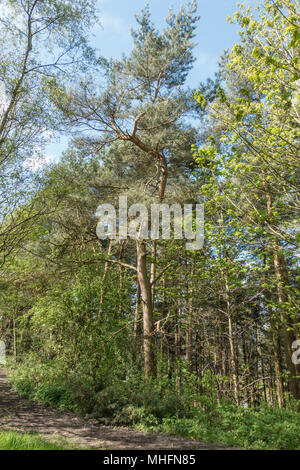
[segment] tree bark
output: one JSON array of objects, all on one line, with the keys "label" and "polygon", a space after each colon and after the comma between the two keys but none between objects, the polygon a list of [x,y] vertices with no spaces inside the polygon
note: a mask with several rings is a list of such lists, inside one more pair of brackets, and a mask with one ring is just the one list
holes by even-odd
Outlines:
[{"label": "tree bark", "polygon": [[194,260],[192,266],[191,270],[190,283],[188,287],[187,285],[187,291],[189,291],[188,310],[187,315],[186,336],[185,341],[186,339],[186,360],[189,364],[189,367],[192,363],[192,332],[193,310],[193,298],[194,292],[193,288],[194,276]]},{"label": "tree bark", "polygon": [[136,244],[137,254],[137,269],[138,281],[140,286],[142,302],[143,320],[143,335],[144,357],[144,364],[145,374],[147,381],[154,374],[155,370],[154,345],[154,328],[153,313],[152,292],[150,280],[149,281],[147,270],[147,261],[146,242],[137,240]]},{"label": "tree bark", "polygon": [[284,343],[287,367],[289,371],[289,380],[290,390],[293,397],[298,400],[300,399],[300,367],[292,362],[292,356],[293,354],[292,345],[296,339],[295,326],[293,320],[288,313],[284,304],[289,301],[286,291],[284,286],[288,284],[288,276],[283,255],[280,254],[279,245],[275,242],[274,249],[274,265],[277,282],[277,290],[281,313],[281,318],[284,328]]},{"label": "tree bark", "polygon": [[[100,328],[102,323],[103,310],[103,306],[105,290],[105,283],[108,271],[109,266],[109,262],[107,261],[106,260],[104,267],[104,271],[101,279],[100,292],[99,306],[98,315],[98,321]],[[112,248],[112,240],[110,240],[107,254],[108,256],[111,254]]]},{"label": "tree bark", "polygon": [[281,353],[279,333],[278,326],[276,323],[275,319],[271,319],[272,346],[273,350],[274,360],[275,374],[276,390],[278,405],[281,409],[285,407],[284,388],[282,374],[281,357]]},{"label": "tree bark", "polygon": [[233,389],[235,401],[238,407],[239,403],[239,394],[238,373],[238,369],[236,353],[234,337],[233,332],[233,322],[231,308],[229,292],[229,287],[228,283],[227,274],[225,274],[225,293],[226,305],[228,325],[228,334],[230,350],[231,365],[231,369],[233,380]]},{"label": "tree bark", "polygon": [[[289,277],[284,256],[281,252],[281,248],[280,239],[272,234],[272,243],[273,261],[277,285],[277,290],[280,312],[280,317],[284,331],[284,346],[287,366],[289,373],[289,384],[292,397],[298,400],[300,399],[300,366],[292,363],[292,358],[293,353],[292,346],[293,343],[296,339],[296,330],[294,321],[289,314],[286,304],[289,302],[289,296],[286,287],[289,283]],[[266,203],[268,215],[268,221],[270,229],[274,228],[273,223],[273,206],[271,190],[268,183],[267,184],[265,173],[263,173],[263,185],[266,196]]]}]

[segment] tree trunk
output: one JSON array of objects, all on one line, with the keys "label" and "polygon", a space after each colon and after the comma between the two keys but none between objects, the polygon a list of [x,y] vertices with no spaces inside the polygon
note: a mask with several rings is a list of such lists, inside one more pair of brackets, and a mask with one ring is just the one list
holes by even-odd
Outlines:
[{"label": "tree trunk", "polygon": [[139,314],[140,296],[140,286],[138,281],[137,279],[136,294],[135,315],[134,318],[134,340],[135,346],[137,343],[138,332]]},{"label": "tree trunk", "polygon": [[295,326],[293,320],[288,313],[286,307],[282,305],[289,300],[284,286],[288,284],[288,276],[284,258],[280,253],[280,248],[277,242],[274,246],[274,265],[277,282],[277,290],[279,303],[281,307],[281,318],[284,328],[284,343],[287,367],[290,373],[289,378],[290,391],[293,397],[298,400],[300,399],[300,367],[292,362],[292,357],[293,353],[292,344],[296,339]]},{"label": "tree trunk", "polygon": [[284,390],[282,374],[281,359],[281,352],[279,335],[278,326],[273,318],[271,321],[272,343],[273,350],[274,360],[275,373],[276,391],[277,395],[278,405],[281,408],[285,408]]},{"label": "tree trunk", "polygon": [[152,240],[152,249],[151,256],[152,260],[151,261],[151,278],[150,276],[151,284],[152,304],[154,309],[155,295],[155,285],[156,267],[157,244],[157,240]]},{"label": "tree trunk", "polygon": [[234,337],[233,332],[233,324],[231,308],[229,293],[229,287],[228,283],[227,274],[225,274],[225,292],[226,304],[228,324],[228,334],[230,350],[231,366],[233,381],[233,389],[235,401],[238,407],[239,403],[239,395],[238,374],[238,370],[236,353]]},{"label": "tree trunk", "polygon": [[175,371],[176,379],[175,381],[177,390],[180,390],[181,380],[181,332],[180,321],[178,318],[178,323],[175,327]]},{"label": "tree trunk", "polygon": [[[272,238],[273,244],[272,248],[273,254],[273,260],[277,284],[277,292],[280,310],[280,317],[284,330],[284,343],[286,362],[289,373],[289,384],[292,397],[298,400],[300,399],[300,365],[293,364],[292,359],[293,352],[292,347],[293,342],[296,340],[296,330],[294,321],[289,314],[286,304],[289,302],[289,296],[286,290],[286,287],[289,283],[289,278],[284,257],[281,251],[281,247],[280,240],[272,234]],[[271,190],[268,183],[267,183],[265,174],[263,172],[263,184],[266,195],[266,202],[270,228],[275,230],[273,223],[273,206]]]},{"label": "tree trunk", "polygon": [[[100,292],[99,306],[98,315],[98,322],[100,326],[101,327],[103,312],[103,306],[105,290],[105,283],[109,267],[109,262],[106,261],[104,267],[104,271],[101,279]],[[107,255],[108,257],[111,253],[112,249],[112,240],[110,240]]]},{"label": "tree trunk", "polygon": [[147,270],[147,263],[146,242],[137,240],[136,244],[137,254],[137,269],[138,281],[140,286],[142,302],[143,320],[143,335],[144,357],[144,361],[145,375],[147,380],[153,375],[155,370],[154,347],[154,330],[153,313],[152,292],[150,280],[149,281]]},{"label": "tree trunk", "polygon": [[194,276],[194,262],[193,260],[192,270],[191,268],[190,286],[191,287],[187,286],[187,291],[189,291],[188,310],[187,315],[186,336],[185,341],[186,339],[186,360],[189,364],[190,367],[192,363],[192,332],[193,310],[193,298],[194,292],[193,288]]},{"label": "tree trunk", "polygon": [[16,330],[15,317],[13,317],[13,351],[14,359],[16,359],[17,355],[17,351],[16,334]]}]

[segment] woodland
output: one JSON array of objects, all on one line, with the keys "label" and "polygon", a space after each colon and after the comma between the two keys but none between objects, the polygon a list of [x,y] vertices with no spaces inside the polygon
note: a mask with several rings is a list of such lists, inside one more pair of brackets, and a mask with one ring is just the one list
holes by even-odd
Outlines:
[{"label": "woodland", "polygon": [[[195,61],[195,30],[201,27],[201,6],[192,1],[171,12],[160,29],[151,20],[151,3],[138,13],[132,35],[132,51],[118,59],[105,58],[87,40],[94,23],[102,21],[94,0],[1,0],[0,13],[0,338],[6,345],[9,380],[20,395],[51,406],[100,419],[105,424],[123,425],[247,448],[274,449],[300,449],[300,410],[299,215],[300,68],[300,8],[297,0],[260,0],[255,7],[241,4],[229,22],[239,26],[238,43],[220,57],[218,72],[193,90],[186,82]],[[102,240],[97,237],[97,209],[101,203],[118,207],[119,198],[126,196],[129,204],[204,204],[204,246],[199,250],[186,250],[186,241],[173,238],[173,223],[169,239],[120,238]],[[69,146],[55,161],[45,162],[45,147],[55,135],[68,135]]]}]

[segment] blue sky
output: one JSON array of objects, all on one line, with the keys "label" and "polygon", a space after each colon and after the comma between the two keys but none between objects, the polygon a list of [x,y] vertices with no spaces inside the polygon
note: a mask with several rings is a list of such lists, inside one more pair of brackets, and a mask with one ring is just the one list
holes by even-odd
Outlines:
[{"label": "blue sky", "polygon": [[[224,49],[232,47],[238,41],[237,27],[227,23],[226,17],[237,10],[236,0],[198,0],[200,20],[197,32],[195,54],[197,61],[188,83],[196,87],[199,82],[214,74],[217,68],[217,62]],[[147,0],[133,0],[129,1],[119,0],[99,0],[98,5],[101,25],[97,26],[94,30],[93,44],[97,47],[104,56],[119,57],[122,52],[130,52],[131,44],[130,28],[135,25],[135,14],[145,6]],[[181,4],[186,2],[182,0],[148,0],[154,23],[159,27],[163,26],[164,18],[168,15],[169,7],[173,4],[174,11],[178,10]],[[246,0],[247,4],[253,3]]]},{"label": "blue sky", "polygon": [[[238,9],[236,0],[198,0],[199,14],[201,18],[197,29],[195,55],[197,59],[188,79],[188,84],[193,87],[197,87],[199,83],[209,77],[213,77],[217,69],[218,58],[226,48],[231,49],[235,43],[239,41],[238,29],[236,25],[228,24],[226,18]],[[135,15],[146,5],[146,0],[98,0],[99,24],[94,27],[91,42],[104,57],[120,57],[122,53],[129,53],[132,45],[130,30],[135,24]],[[168,14],[171,4],[176,12],[181,4],[187,2],[183,0],[148,0],[153,20],[158,28],[164,25],[164,19]],[[60,143],[53,143],[47,147],[46,152],[56,159],[61,152],[67,145],[67,138],[62,138]],[[253,5],[255,0],[244,0],[245,5]]]}]

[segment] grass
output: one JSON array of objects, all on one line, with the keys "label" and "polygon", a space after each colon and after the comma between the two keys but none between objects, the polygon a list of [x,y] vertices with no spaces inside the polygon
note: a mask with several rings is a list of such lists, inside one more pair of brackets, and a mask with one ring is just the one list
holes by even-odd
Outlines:
[{"label": "grass", "polygon": [[74,446],[66,441],[62,440],[57,440],[45,439],[38,434],[28,433],[23,433],[15,431],[0,431],[0,450],[69,450],[74,448]]}]

